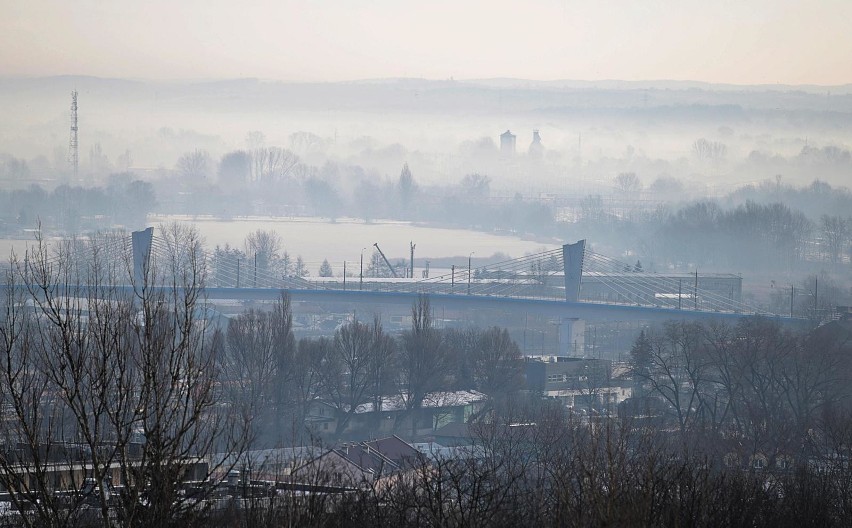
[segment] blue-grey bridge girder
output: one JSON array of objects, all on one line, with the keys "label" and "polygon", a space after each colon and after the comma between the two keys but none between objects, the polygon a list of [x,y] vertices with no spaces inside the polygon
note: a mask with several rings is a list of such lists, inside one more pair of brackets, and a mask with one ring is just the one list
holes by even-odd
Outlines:
[{"label": "blue-grey bridge girder", "polygon": [[[461,294],[428,294],[432,309],[442,308],[464,310],[515,310],[526,313],[552,317],[577,318],[589,321],[640,321],[659,322],[671,320],[698,321],[711,321],[715,320],[733,322],[755,315],[747,313],[695,311],[633,305],[624,305],[556,300],[477,296]],[[341,303],[358,303],[404,307],[410,307],[418,298],[420,294],[416,292],[396,292],[345,290],[287,289],[294,302]],[[272,301],[278,298],[281,290],[266,288],[207,288],[206,295],[215,304],[216,299],[229,300],[233,299],[263,301]],[[783,323],[801,323],[801,319],[767,314],[764,316]]]},{"label": "blue-grey bridge girder", "polygon": [[[572,244],[566,244],[562,248],[565,300],[556,298],[544,299],[499,295],[467,295],[462,291],[450,293],[442,292],[428,293],[433,306],[461,310],[471,309],[514,310],[562,318],[576,318],[590,321],[601,320],[625,320],[648,321],[677,320],[736,320],[755,315],[750,312],[685,310],[656,306],[589,302],[579,302],[579,295],[585,257],[585,239]],[[299,288],[297,284],[286,287],[295,301],[326,303],[342,302],[346,303],[403,307],[412,305],[421,293],[417,291],[418,285],[415,281],[412,291],[398,291],[345,290],[330,288]],[[279,297],[281,289],[273,287],[257,288],[210,287],[205,290],[210,301],[235,299],[240,300],[272,301]],[[132,233],[132,243],[135,284],[141,284],[152,252],[153,227]],[[765,316],[783,322],[800,323],[801,319],[766,314]],[[119,286],[117,290],[127,289],[127,293],[132,293],[132,286]],[[5,285],[0,285],[0,290],[5,290]]]}]

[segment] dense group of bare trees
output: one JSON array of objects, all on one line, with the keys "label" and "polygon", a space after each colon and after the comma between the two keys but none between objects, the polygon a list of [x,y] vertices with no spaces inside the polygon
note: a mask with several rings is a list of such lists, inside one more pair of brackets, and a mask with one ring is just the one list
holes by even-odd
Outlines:
[{"label": "dense group of bare trees", "polygon": [[346,433],[361,434],[365,431],[347,431],[352,417],[362,409],[381,411],[384,399],[399,401],[408,415],[418,412],[430,392],[474,389],[482,392],[501,404],[522,388],[523,364],[519,348],[510,338],[507,331],[496,327],[488,329],[445,330],[436,328],[428,298],[423,297],[412,306],[412,328],[397,337],[386,332],[378,315],[368,323],[355,319],[338,327],[330,337],[293,339],[289,300],[285,294],[272,313],[249,311],[232,319],[228,327],[225,354],[231,366],[226,370],[231,384],[252,400],[252,409],[264,409],[272,419],[259,420],[257,431],[264,443],[273,445],[298,439],[305,440],[318,431],[310,431],[305,422],[310,404],[320,402],[331,409],[336,419],[335,430],[325,433],[332,438],[339,438]]},{"label": "dense group of bare trees", "polygon": [[177,159],[176,168],[187,184],[198,185],[213,177],[217,171],[219,179],[230,186],[238,186],[253,182],[273,183],[285,180],[293,175],[293,171],[300,163],[299,158],[291,151],[278,147],[264,146],[262,140],[253,140],[253,146],[248,150],[237,150],[225,154],[218,165],[218,171],[208,151],[198,149],[184,154]]},{"label": "dense group of bare trees", "polygon": [[203,513],[198,500],[212,491],[202,489],[195,498],[183,494],[177,485],[186,479],[204,481],[227,468],[209,465],[205,456],[216,451],[240,453],[251,439],[247,419],[252,412],[239,401],[220,398],[221,358],[216,352],[219,339],[204,311],[204,266],[200,263],[198,237],[190,230],[176,228],[164,233],[181,250],[147,267],[136,282],[131,264],[101,253],[99,245],[79,242],[63,244],[55,253],[41,243],[22,258],[14,257],[5,273],[5,296],[0,324],[0,404],[3,425],[0,446],[0,483],[20,515],[17,521],[28,526],[67,526],[94,519],[102,526],[184,526]]},{"label": "dense group of bare trees", "polygon": [[[402,472],[361,483],[347,492],[314,496],[302,503],[286,494],[264,503],[263,526],[305,525],[346,526],[355,523],[366,526],[593,526],[844,526],[852,512],[852,474],[848,462],[852,423],[848,402],[850,332],[826,327],[810,333],[787,332],[769,320],[749,319],[738,325],[671,323],[639,335],[632,354],[639,400],[658,401],[633,407],[639,412],[590,418],[570,412],[554,401],[532,400],[511,404],[488,420],[471,424],[471,445],[451,452],[427,451],[408,462]],[[461,332],[447,338],[460,344],[472,337]],[[220,521],[245,522],[238,514]],[[500,339],[500,332],[490,332],[488,340]]]},{"label": "dense group of bare trees", "polygon": [[667,254],[669,258],[680,261],[692,258],[707,265],[726,265],[765,266],[773,268],[788,267],[805,260],[814,231],[814,223],[801,212],[780,203],[761,204],[749,201],[729,211],[712,202],[699,202],[680,209],[662,223],[657,244],[661,253]]},{"label": "dense group of bare trees", "polygon": [[[786,331],[772,321],[756,318],[746,320],[735,326],[718,324],[672,323],[639,338],[632,349],[633,370],[639,394],[648,398],[646,413],[658,416],[662,423],[676,431],[682,442],[720,459],[726,456],[733,465],[746,464],[755,457],[764,457],[767,464],[784,464],[791,459],[801,461],[827,453],[844,453],[846,448],[830,439],[837,437],[839,424],[848,422],[849,412],[848,401],[852,367],[848,355],[852,342],[848,333],[829,326],[804,335]],[[650,405],[655,399],[663,405]]]},{"label": "dense group of bare trees", "polygon": [[10,190],[0,189],[0,231],[14,232],[14,227],[31,229],[43,224],[51,229],[64,233],[76,233],[86,230],[96,230],[109,225],[124,225],[134,229],[144,226],[147,213],[152,212],[157,203],[153,184],[138,179],[129,173],[119,173],[111,176],[105,186],[91,187],[59,185],[49,191],[35,184],[25,189]]},{"label": "dense group of bare trees", "polygon": [[[402,472],[363,482],[346,492],[301,496],[296,492],[280,494],[271,500],[246,500],[244,510],[211,520],[211,524],[272,527],[287,526],[506,526],[691,526],[716,527],[775,526],[845,526],[852,511],[849,495],[852,472],[841,459],[819,470],[802,465],[785,469],[742,470],[729,468],[701,454],[686,452],[656,423],[605,418],[595,422],[581,421],[554,405],[541,405],[535,408],[515,409],[519,414],[505,416],[503,421],[479,424],[472,428],[473,446],[457,449],[450,455],[430,451],[409,460]],[[333,480],[318,473],[316,484],[331,484]]]}]

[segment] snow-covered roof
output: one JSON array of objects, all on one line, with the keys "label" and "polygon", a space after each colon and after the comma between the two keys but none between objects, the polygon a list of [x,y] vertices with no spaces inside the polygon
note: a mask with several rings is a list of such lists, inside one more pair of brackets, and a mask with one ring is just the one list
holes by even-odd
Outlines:
[{"label": "snow-covered roof", "polygon": [[[473,390],[468,391],[444,391],[428,393],[424,398],[422,404],[422,408],[436,408],[464,406],[487,400],[486,394]],[[407,397],[403,395],[394,395],[390,396],[384,396],[381,401],[381,405],[380,410],[391,412],[404,410],[406,407]],[[374,411],[373,402],[358,405],[355,410],[356,414],[368,413]]]}]

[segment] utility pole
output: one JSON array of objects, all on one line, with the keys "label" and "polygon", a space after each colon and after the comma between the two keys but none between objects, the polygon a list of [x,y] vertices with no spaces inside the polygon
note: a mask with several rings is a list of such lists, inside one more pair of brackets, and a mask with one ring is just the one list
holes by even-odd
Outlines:
[{"label": "utility pole", "polygon": [[795,289],[793,285],[791,285],[790,306],[790,316],[791,320],[793,318],[794,302],[794,289]]},{"label": "utility pole", "polygon": [[416,246],[417,245],[410,241],[410,273],[409,277],[414,279],[414,251]]},{"label": "utility pole", "polygon": [[697,310],[697,302],[698,298],[697,294],[698,280],[698,271],[696,268],[695,272],[695,276],[693,292],[694,310]]},{"label": "utility pole", "polygon": [[367,247],[363,248],[362,249],[360,255],[360,262],[359,281],[359,290],[363,290],[363,252],[366,248]]},{"label": "utility pole", "polygon": [[471,252],[469,255],[468,264],[468,281],[467,294],[470,295],[471,291],[471,258],[474,253],[475,252]]},{"label": "utility pole", "polygon": [[818,277],[815,277],[815,281],[814,302],[814,314],[816,318],[817,316],[818,304]]}]

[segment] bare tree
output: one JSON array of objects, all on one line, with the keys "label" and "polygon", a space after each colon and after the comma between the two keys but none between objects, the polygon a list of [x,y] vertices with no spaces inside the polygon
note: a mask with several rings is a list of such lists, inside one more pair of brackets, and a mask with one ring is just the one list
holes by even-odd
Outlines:
[{"label": "bare tree", "polygon": [[299,158],[291,151],[277,147],[258,147],[253,149],[251,154],[252,158],[251,172],[253,181],[258,182],[276,182],[284,180],[292,175],[294,170],[299,164]]},{"label": "bare tree", "polygon": [[490,194],[490,179],[487,175],[483,175],[476,173],[472,173],[464,176],[460,184],[462,191],[472,198],[482,199],[487,198]]},{"label": "bare tree", "polygon": [[266,137],[264,133],[260,131],[255,130],[249,131],[246,135],[245,141],[248,149],[253,151],[260,148],[264,146],[266,142]]},{"label": "bare tree", "polygon": [[703,412],[703,395],[702,391],[707,380],[708,361],[701,347],[701,338],[700,327],[693,324],[672,322],[666,324],[661,332],[654,333],[650,336],[651,348],[651,367],[647,374],[638,370],[633,374],[644,378],[652,392],[668,404],[683,441],[687,441]]},{"label": "bare tree", "polygon": [[850,239],[852,232],[852,226],[849,222],[849,219],[839,216],[831,216],[823,214],[820,219],[820,228],[824,243],[829,253],[832,264],[839,262]]},{"label": "bare tree", "polygon": [[229,381],[233,400],[252,410],[259,419],[259,423],[255,424],[259,434],[278,439],[284,430],[283,420],[289,413],[289,388],[292,378],[296,349],[292,328],[292,316],[289,294],[283,292],[271,311],[250,310],[230,320],[227,331],[226,361],[223,365],[224,375]]},{"label": "bare tree", "polygon": [[480,333],[478,337],[474,354],[474,367],[473,372],[477,390],[486,394],[494,400],[501,400],[523,387],[523,360],[519,347],[511,338],[505,328],[492,327]]},{"label": "bare tree", "polygon": [[[208,271],[206,264],[206,257],[203,247],[204,241],[197,229],[193,226],[180,223],[176,221],[160,225],[157,230],[158,236],[153,240],[151,258],[151,272],[157,271],[156,279],[168,283],[174,287],[188,283],[194,288],[202,288],[206,284]],[[136,288],[141,288],[145,284],[138,284]]]},{"label": "bare tree", "polygon": [[256,265],[258,271],[262,272],[265,278],[270,274],[277,275],[281,270],[281,252],[283,249],[283,243],[280,235],[275,230],[265,230],[259,229],[256,231],[248,234],[244,242],[245,250],[245,254],[250,258],[255,259],[250,266]]},{"label": "bare tree", "polygon": [[[368,394],[372,402],[374,411],[381,411],[384,396],[395,394],[395,383],[397,371],[396,365],[397,359],[397,345],[393,337],[384,332],[380,316],[375,315],[373,320],[371,346],[368,368]],[[380,413],[376,412],[377,418]]]},{"label": "bare tree", "polygon": [[250,400],[256,402],[256,408],[261,411],[261,406],[271,402],[275,369],[270,367],[275,365],[275,332],[269,312],[252,309],[230,320],[228,324],[226,339],[226,361],[223,365],[224,371],[235,400]]},{"label": "bare tree", "polygon": [[298,255],[296,261],[294,268],[294,275],[298,277],[306,277],[310,275],[310,273],[301,255]]},{"label": "bare tree", "polygon": [[693,153],[700,161],[720,161],[725,157],[727,150],[727,146],[720,142],[711,141],[704,138],[700,138],[693,143],[692,148]]},{"label": "bare tree", "polygon": [[443,381],[447,374],[448,356],[442,334],[434,326],[431,305],[428,297],[422,294],[412,306],[412,328],[403,335],[403,345],[400,356],[400,391],[408,411],[412,418],[412,428],[416,427],[416,417],[428,392],[441,388]]},{"label": "bare tree", "polygon": [[176,167],[183,178],[190,182],[195,183],[205,180],[212,173],[212,162],[209,153],[205,150],[196,150],[184,154],[177,160]]},{"label": "bare tree", "polygon": [[219,164],[218,173],[219,183],[230,187],[244,184],[249,180],[251,172],[251,156],[247,151],[241,150],[236,150],[223,155]]},{"label": "bare tree", "polygon": [[372,332],[369,326],[356,320],[343,326],[336,331],[333,342],[322,351],[322,360],[316,372],[321,386],[322,394],[333,407],[337,415],[335,435],[343,434],[359,405],[366,402],[370,385],[369,371],[372,342]]},{"label": "bare tree", "polygon": [[310,407],[315,401],[323,396],[323,386],[324,378],[319,374],[324,367],[326,354],[334,345],[328,338],[321,337],[317,339],[304,338],[299,340],[295,353],[291,374],[292,383],[289,392],[291,404],[293,405],[293,418],[294,428],[300,428],[304,424]]},{"label": "bare tree", "polygon": [[784,371],[798,344],[773,323],[762,319],[753,319],[742,323],[734,330],[736,339],[732,342],[735,373],[740,393],[733,398],[738,436],[747,447],[747,455],[762,453],[771,457],[777,453],[789,450],[794,444],[793,440],[796,423],[787,404]]},{"label": "bare tree", "polygon": [[623,173],[620,173],[615,177],[614,182],[618,190],[623,193],[628,194],[636,193],[642,189],[642,183],[636,174],[632,172],[627,172]]},{"label": "bare tree", "polygon": [[290,134],[289,139],[291,148],[295,151],[303,155],[321,152],[326,148],[329,142],[321,137],[309,132],[299,131],[294,133]]}]

